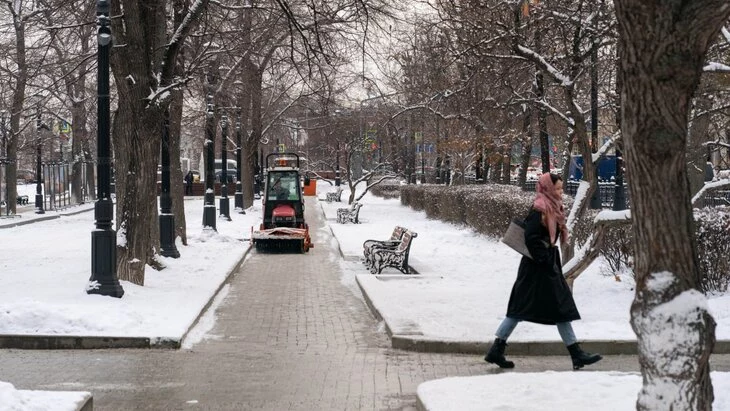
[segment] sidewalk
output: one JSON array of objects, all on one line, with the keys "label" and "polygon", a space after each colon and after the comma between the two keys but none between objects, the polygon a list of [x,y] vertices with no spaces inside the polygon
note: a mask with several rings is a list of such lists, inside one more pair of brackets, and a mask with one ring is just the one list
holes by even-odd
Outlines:
[{"label": "sidewalk", "polygon": [[[319,202],[337,240],[344,260],[342,266],[346,277],[354,279],[375,315],[381,318],[395,348],[420,351],[483,354],[493,339],[494,332],[504,316],[511,289],[521,257],[499,241],[476,233],[469,228],[426,218],[426,214],[401,205],[398,199],[384,199],[367,194],[360,202],[364,204],[360,212],[360,224],[337,224],[335,210],[348,204]],[[630,326],[629,309],[634,296],[633,281],[629,275],[621,275],[619,283],[602,267],[603,261],[597,260],[575,281],[574,296],[583,320],[574,322],[574,328],[584,350],[607,354],[636,354],[636,338]],[[396,225],[401,225],[418,232],[418,237],[413,240],[409,262],[419,274],[406,276],[394,269],[386,269],[382,275],[371,275],[361,263],[363,241],[367,239],[387,239]],[[555,328],[522,322],[511,336],[509,350],[511,355],[565,355],[565,349]],[[717,323],[715,353],[730,353],[730,297],[727,293],[708,297],[710,309]],[[346,190],[341,198],[348,198]]]},{"label": "sidewalk", "polygon": [[[159,257],[159,261],[167,268],[158,272],[148,266],[145,271],[145,286],[138,286],[121,280],[125,293],[122,299],[86,294],[85,289],[90,278],[91,232],[95,227],[92,203],[57,212],[49,212],[41,218],[31,212],[16,218],[0,221],[0,239],[4,249],[0,257],[0,270],[3,274],[0,290],[0,348],[177,348],[231,273],[243,260],[250,247],[248,239],[252,225],[259,223],[261,213],[255,207],[244,215],[231,211],[232,221],[217,220],[218,231],[202,230],[203,199],[199,197],[185,200],[188,245],[176,244],[181,255],[178,259]],[[38,223],[18,225],[17,221]]]}]

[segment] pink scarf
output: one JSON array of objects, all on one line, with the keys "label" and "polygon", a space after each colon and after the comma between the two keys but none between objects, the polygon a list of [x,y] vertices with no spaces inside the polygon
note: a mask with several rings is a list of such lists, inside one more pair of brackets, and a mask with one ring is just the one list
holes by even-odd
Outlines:
[{"label": "pink scarf", "polygon": [[545,221],[550,234],[550,240],[553,245],[557,239],[556,234],[556,224],[560,230],[560,238],[562,243],[566,244],[568,240],[568,231],[565,222],[564,208],[562,198],[557,195],[555,191],[555,187],[552,181],[549,173],[545,173],[540,176],[537,185],[537,196],[533,204],[534,208],[542,213],[545,218]]}]

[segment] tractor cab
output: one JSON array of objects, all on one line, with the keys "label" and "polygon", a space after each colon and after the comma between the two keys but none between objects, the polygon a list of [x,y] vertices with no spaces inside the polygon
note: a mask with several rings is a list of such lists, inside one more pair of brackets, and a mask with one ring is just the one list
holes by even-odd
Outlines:
[{"label": "tractor cab", "polygon": [[266,157],[264,178],[263,205],[263,221],[259,230],[252,233],[252,239],[258,250],[273,249],[284,249],[292,245],[302,251],[307,251],[312,246],[308,232],[308,227],[304,219],[304,202],[299,170],[299,156],[294,153],[272,153]]},{"label": "tractor cab", "polygon": [[264,228],[285,227],[298,228],[304,224],[304,205],[298,170],[288,170],[280,168],[272,168],[266,175],[264,197],[263,201],[264,215]]}]

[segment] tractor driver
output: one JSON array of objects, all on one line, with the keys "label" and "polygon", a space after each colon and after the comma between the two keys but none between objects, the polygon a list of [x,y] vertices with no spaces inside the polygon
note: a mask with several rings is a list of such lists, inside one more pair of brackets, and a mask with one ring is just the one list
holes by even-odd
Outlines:
[{"label": "tractor driver", "polygon": [[271,194],[273,194],[276,198],[276,200],[287,200],[289,196],[289,192],[286,188],[282,187],[280,179],[277,179],[273,186],[272,185]]}]

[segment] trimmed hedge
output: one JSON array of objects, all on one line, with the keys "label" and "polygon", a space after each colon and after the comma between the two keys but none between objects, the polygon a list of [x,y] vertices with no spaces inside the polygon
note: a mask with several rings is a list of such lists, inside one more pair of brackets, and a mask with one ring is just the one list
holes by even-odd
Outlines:
[{"label": "trimmed hedge", "polygon": [[397,182],[386,181],[388,182],[383,182],[372,187],[369,191],[373,193],[374,195],[385,198],[398,198],[400,195],[400,184]]},{"label": "trimmed hedge", "polygon": [[[397,197],[393,193],[398,189],[402,204],[419,211],[424,210],[429,218],[438,219],[456,224],[468,225],[480,233],[495,238],[500,238],[513,218],[525,216],[535,198],[535,193],[522,191],[518,186],[493,184],[479,185],[449,186],[429,184],[412,185],[380,184],[378,190],[372,190],[373,194],[391,198]],[[700,259],[700,268],[703,273],[701,288],[707,292],[725,292],[730,282],[730,208],[726,207],[695,209],[696,237]],[[607,261],[610,269],[619,271],[626,267],[631,267],[633,257],[632,234],[630,227],[618,227],[609,229],[601,254]],[[582,219],[577,222],[572,233],[578,244],[584,243],[590,235],[594,219],[600,210],[586,210]],[[564,195],[566,215],[572,206],[573,198]]]}]

